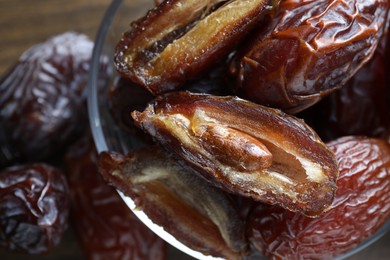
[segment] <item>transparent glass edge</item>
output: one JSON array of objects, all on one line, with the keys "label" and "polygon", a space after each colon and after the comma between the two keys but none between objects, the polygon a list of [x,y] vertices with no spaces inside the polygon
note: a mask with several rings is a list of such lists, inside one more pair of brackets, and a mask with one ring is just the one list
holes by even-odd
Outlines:
[{"label": "transparent glass edge", "polygon": [[223,260],[223,258],[219,258],[211,256],[207,256],[186,246],[179,241],[173,236],[171,234],[164,230],[164,228],[156,224],[141,210],[136,206],[133,200],[129,197],[123,194],[121,191],[117,190],[118,193],[126,204],[141,221],[151,230],[160,237],[164,239],[168,243],[183,252],[197,259],[204,260]]},{"label": "transparent glass edge", "polygon": [[94,142],[98,153],[105,151],[108,151],[108,146],[105,140],[101,124],[99,107],[97,97],[98,93],[97,78],[99,71],[100,59],[100,55],[102,51],[104,40],[111,25],[114,17],[119,7],[123,0],[113,0],[109,6],[105,14],[99,27],[97,35],[95,40],[95,44],[93,49],[91,62],[90,67],[87,90],[87,98],[89,121],[92,134]]}]

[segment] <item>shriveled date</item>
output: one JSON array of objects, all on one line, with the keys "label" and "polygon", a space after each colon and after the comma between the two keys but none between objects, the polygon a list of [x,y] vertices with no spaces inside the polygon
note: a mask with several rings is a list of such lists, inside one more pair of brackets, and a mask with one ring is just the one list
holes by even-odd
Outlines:
[{"label": "shriveled date", "polygon": [[336,161],[334,156],[311,128],[302,121],[277,110],[261,106],[232,96],[220,97],[202,94],[194,94],[187,92],[175,92],[157,98],[142,112],[134,111],[132,115],[138,125],[157,140],[162,146],[183,160],[216,186],[221,187],[228,191],[250,197],[256,200],[279,205],[291,210],[302,212],[309,215],[317,214],[325,210],[332,201],[333,195],[336,188],[335,182],[338,174]]},{"label": "shriveled date", "polygon": [[16,166],[5,169],[0,173],[0,247],[30,253],[42,253],[47,251],[60,242],[63,233],[67,227],[69,210],[69,189],[65,177],[61,171],[45,164],[28,164],[21,166]]},{"label": "shriveled date", "polygon": [[373,57],[340,89],[325,98],[317,104],[303,113],[309,115],[308,120],[320,136],[326,140],[332,140],[341,136],[354,135],[361,135],[386,139],[389,135],[390,131],[390,115],[389,110],[390,106],[389,99],[390,93],[388,73],[390,67],[386,60],[386,46],[390,47],[390,40],[387,44],[387,35],[383,35],[382,39],[376,49]]},{"label": "shriveled date", "polygon": [[87,121],[85,113],[82,113],[85,100],[84,90],[86,85],[90,59],[92,54],[93,42],[85,35],[73,32],[67,32],[55,36],[35,46],[24,52],[15,65],[0,81],[0,123],[1,127],[0,140],[0,164],[7,164],[15,160],[41,160],[57,154],[83,131]]},{"label": "shriveled date", "polygon": [[335,153],[339,166],[340,175],[337,181],[338,188],[333,202],[329,210],[317,218],[309,218],[297,213],[290,212],[276,206],[260,205],[252,212],[249,222],[249,237],[252,244],[261,252],[271,259],[331,259],[352,249],[374,233],[382,225],[390,219],[390,145],[383,140],[363,137],[344,137],[328,143],[331,150]]},{"label": "shriveled date", "polygon": [[100,170],[104,178],[111,184],[133,199],[137,207],[147,214],[152,221],[162,227],[179,241],[191,248],[204,254],[229,259],[241,259],[248,253],[245,235],[244,223],[241,219],[235,204],[228,194],[212,186],[192,172],[193,170],[182,166],[163,152],[161,148],[154,146],[150,146],[131,151],[127,156],[106,152],[99,155]]},{"label": "shriveled date", "polygon": [[317,102],[324,96],[343,86],[372,56],[384,31],[389,5],[387,0],[327,0],[323,1],[307,0],[286,0],[281,3],[276,15],[265,28],[261,25],[253,34],[247,47],[240,51],[231,66],[232,72],[237,79],[236,90],[240,96],[264,105],[280,108],[291,113],[295,113]]},{"label": "shriveled date", "polygon": [[237,42],[245,36],[249,29],[253,27],[269,10],[278,5],[278,0],[174,0],[170,1],[164,1],[140,19],[132,23],[130,30],[126,32],[117,46],[115,53],[115,64],[121,75],[148,89],[152,94],[159,94],[176,89],[187,80],[197,77],[201,73],[223,57],[236,46]]}]

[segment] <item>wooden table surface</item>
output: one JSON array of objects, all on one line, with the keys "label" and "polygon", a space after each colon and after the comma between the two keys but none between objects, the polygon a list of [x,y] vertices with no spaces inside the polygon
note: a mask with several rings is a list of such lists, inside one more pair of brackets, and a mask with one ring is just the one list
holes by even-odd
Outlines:
[{"label": "wooden table surface", "polygon": [[[103,14],[110,3],[110,0],[0,0],[0,75],[2,75],[18,58],[22,52],[33,45],[41,42],[54,35],[70,30],[76,31],[87,34],[92,39],[94,39]],[[62,243],[49,254],[42,256],[28,257],[21,255],[0,250],[0,259],[83,259],[81,251],[71,230],[66,233]],[[381,260],[390,259],[390,234],[388,234],[366,250],[348,259],[359,260],[374,259]],[[187,257],[180,256],[182,259]]]}]

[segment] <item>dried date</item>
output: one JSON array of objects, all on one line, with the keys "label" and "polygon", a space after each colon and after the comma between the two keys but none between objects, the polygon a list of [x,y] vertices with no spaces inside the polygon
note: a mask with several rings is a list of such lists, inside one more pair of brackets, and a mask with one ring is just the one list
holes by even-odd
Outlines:
[{"label": "dried date", "polygon": [[390,145],[383,140],[363,137],[344,137],[328,143],[331,150],[335,153],[339,165],[340,175],[337,183],[338,187],[334,201],[328,211],[316,218],[309,218],[299,214],[287,211],[277,206],[259,205],[251,214],[249,222],[249,238],[254,247],[271,259],[331,259],[352,249],[368,238],[384,223],[390,219]]},{"label": "dried date", "polygon": [[85,137],[74,145],[70,149],[65,158],[66,171],[69,179],[71,203],[71,219],[83,250],[87,259],[165,259],[166,253],[166,243],[146,227],[131,211],[121,198],[114,188],[108,185],[99,174],[98,165],[98,156],[91,138]]},{"label": "dried date", "polygon": [[342,136],[355,135],[361,135],[386,139],[389,135],[390,131],[390,120],[388,96],[390,95],[388,85],[387,72],[389,67],[386,63],[386,45],[387,35],[383,36],[375,52],[373,58],[360,69],[342,88],[331,94],[311,108],[303,112],[301,116],[311,125],[324,140],[332,140]]},{"label": "dried date", "polygon": [[131,151],[127,156],[111,152],[103,152],[100,156],[100,171],[105,179],[124,193],[133,199],[137,207],[141,209],[153,222],[162,227],[171,234],[179,241],[191,248],[204,254],[231,259],[241,259],[248,253],[245,235],[244,223],[240,217],[238,210],[229,195],[213,187],[193,173],[193,170],[179,165],[174,159],[168,157],[159,147],[149,146]]},{"label": "dried date", "polygon": [[291,210],[302,212],[309,215],[315,215],[325,210],[332,201],[333,195],[336,188],[335,182],[338,174],[336,161],[333,154],[320,139],[314,131],[301,120],[277,110],[258,105],[232,96],[221,97],[185,92],[175,92],[157,98],[142,112],[134,111],[132,115],[137,125],[150,135],[166,149],[195,169],[202,176],[215,185],[231,192],[250,197],[263,202],[280,205]]},{"label": "dried date", "polygon": [[22,166],[16,166],[4,169],[0,174],[0,246],[7,249],[25,252],[35,254],[46,252],[59,243],[66,228],[68,223],[69,205],[69,189],[64,174],[57,169],[45,164],[27,164]]},{"label": "dried date", "polygon": [[84,107],[85,97],[85,88],[87,81],[87,74],[92,53],[93,43],[87,36],[73,32],[67,32],[50,38],[46,41],[35,46],[23,53],[16,64],[0,81],[0,122],[3,132],[0,136],[0,144],[3,158],[0,164],[6,165],[15,160],[41,160],[56,155],[70,142],[74,140],[84,129],[87,121]]},{"label": "dried date", "polygon": [[280,108],[290,113],[296,113],[312,105],[328,94],[342,87],[372,56],[384,31],[389,6],[387,0],[355,0],[351,1],[335,0],[318,1],[312,0],[286,0],[281,2],[275,17],[271,19],[266,27],[261,26],[252,34],[249,45],[242,49],[232,63],[230,72],[236,77],[237,83],[234,88],[239,96],[264,105]]},{"label": "dried date", "polygon": [[115,65],[121,75],[144,87],[155,95],[176,89],[186,81],[195,77],[226,55],[234,48],[239,40],[245,36],[249,29],[255,25],[269,10],[276,7],[279,1],[273,0],[173,0],[163,2],[150,11],[143,17],[131,24],[130,30],[126,32],[116,47],[115,55]]}]

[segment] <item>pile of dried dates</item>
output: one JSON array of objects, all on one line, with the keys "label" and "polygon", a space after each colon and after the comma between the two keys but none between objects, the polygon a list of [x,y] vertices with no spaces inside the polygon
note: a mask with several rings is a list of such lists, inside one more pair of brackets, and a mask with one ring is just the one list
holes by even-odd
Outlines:
[{"label": "pile of dried dates", "polygon": [[[86,105],[86,87],[90,61],[94,44],[86,35],[74,32],[65,32],[35,46],[23,53],[17,63],[0,79],[0,248],[23,254],[46,254],[60,243],[65,231],[71,226],[79,239],[79,244],[87,259],[165,259],[167,252],[166,243],[141,223],[122,200],[115,189],[106,184],[100,175],[97,166],[97,153],[89,135]],[[107,75],[107,59],[102,59],[101,64],[102,75]]]},{"label": "pile of dried dates", "polygon": [[388,0],[323,0],[237,0],[223,1],[169,0],[158,3],[142,17],[132,23],[116,46],[113,62],[120,75],[109,89],[109,106],[113,117],[122,129],[144,143],[141,147],[135,147],[127,154],[104,152],[99,157],[100,172],[107,181],[132,199],[151,219],[189,247],[204,254],[229,259],[245,259],[261,254],[271,259],[329,259],[343,254],[353,249],[377,231],[390,217],[390,79],[386,72],[390,66],[389,5]]},{"label": "pile of dried dates", "polygon": [[149,231],[132,213],[113,188],[131,197],[140,210],[184,245],[203,254],[228,259],[250,259],[262,256],[272,259],[330,259],[351,251],[377,231],[390,219],[390,77],[387,72],[390,67],[389,1],[381,0],[161,0],[140,19],[133,21],[116,46],[113,61],[103,56],[100,74],[109,82],[108,62],[113,62],[119,74],[108,88],[108,108],[118,127],[139,143],[125,155],[112,150],[97,154],[86,124],[85,86],[93,43],[83,35],[71,32],[57,36],[25,52],[15,66],[0,80],[0,247],[30,253],[46,252],[59,242],[68,224],[72,226],[88,259],[165,259],[167,248],[165,242]]}]

